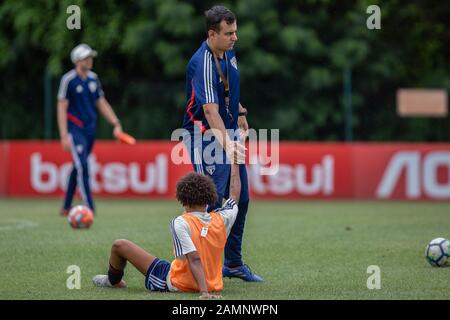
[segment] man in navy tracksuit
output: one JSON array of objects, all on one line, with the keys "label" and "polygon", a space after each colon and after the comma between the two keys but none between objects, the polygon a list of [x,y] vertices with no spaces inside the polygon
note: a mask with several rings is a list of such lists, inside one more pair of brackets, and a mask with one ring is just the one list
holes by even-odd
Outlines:
[{"label": "man in navy tracksuit", "polygon": [[95,209],[89,181],[89,174],[88,157],[92,150],[95,138],[98,109],[102,114],[114,127],[114,135],[123,131],[119,120],[106,99],[97,75],[91,71],[93,64],[93,59],[98,53],[85,44],[80,44],[71,51],[71,59],[76,67],[62,76],[58,93],[57,115],[61,144],[64,150],[71,151],[74,166],[70,174],[64,201],[60,214],[67,215],[72,205],[73,197],[78,184],[83,202],[95,213]]},{"label": "man in navy tracksuit", "polygon": [[[236,141],[240,137],[234,133],[232,137],[226,133],[228,129],[234,131],[239,128],[244,135],[248,130],[248,124],[246,118],[247,111],[239,102],[240,92],[237,60],[233,47],[237,40],[236,31],[236,19],[233,13],[223,6],[215,6],[206,12],[207,38],[192,57],[187,67],[186,87],[187,105],[183,120],[183,127],[187,133],[183,138],[191,152],[191,161],[196,172],[208,175],[213,179],[217,190],[219,201],[213,206],[208,207],[208,211],[221,207],[223,199],[228,197],[231,167],[230,162],[238,158],[243,146]],[[241,192],[238,207],[238,214],[226,243],[223,271],[223,277],[237,277],[246,281],[257,282],[264,281],[261,277],[253,273],[248,266],[243,263],[242,256],[242,242],[246,215],[248,210],[249,198],[248,182],[245,164],[239,164],[239,172],[241,183]],[[218,138],[215,134],[209,142],[205,137],[207,129],[214,129],[221,133]],[[210,155],[206,152],[213,142],[222,146]],[[223,161],[226,157],[230,161]]]}]

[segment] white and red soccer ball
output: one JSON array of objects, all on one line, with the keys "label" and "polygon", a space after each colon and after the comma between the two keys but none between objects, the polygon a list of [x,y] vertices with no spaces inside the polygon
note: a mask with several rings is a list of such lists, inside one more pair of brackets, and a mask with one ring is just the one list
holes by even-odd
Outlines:
[{"label": "white and red soccer ball", "polygon": [[92,224],[94,220],[94,215],[91,209],[86,206],[82,205],[73,206],[70,210],[67,218],[71,227],[75,229],[84,229],[89,228]]}]

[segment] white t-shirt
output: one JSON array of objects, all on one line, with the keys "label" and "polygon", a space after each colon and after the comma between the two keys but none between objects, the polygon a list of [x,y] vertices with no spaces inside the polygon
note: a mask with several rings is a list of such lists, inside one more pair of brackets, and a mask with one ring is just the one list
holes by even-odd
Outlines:
[{"label": "white t-shirt", "polygon": [[[185,254],[196,251],[196,248],[192,240],[191,232],[187,221],[181,216],[179,216],[172,220],[170,225],[175,253],[175,257],[178,259],[185,259]],[[228,199],[218,211],[218,212],[223,219],[226,229],[226,237],[228,237],[237,215],[238,211],[238,207],[236,203],[233,199]],[[191,214],[200,219],[205,224],[209,224],[211,220],[210,212],[191,212]],[[170,280],[170,271],[167,276],[167,284],[170,291],[177,291],[177,289],[172,286]]]}]

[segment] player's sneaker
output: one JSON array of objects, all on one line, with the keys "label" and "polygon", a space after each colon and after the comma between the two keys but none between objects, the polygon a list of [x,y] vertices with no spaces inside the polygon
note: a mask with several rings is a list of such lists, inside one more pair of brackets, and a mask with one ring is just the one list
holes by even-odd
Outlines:
[{"label": "player's sneaker", "polygon": [[127,286],[125,281],[123,280],[121,280],[118,284],[114,285],[111,284],[108,278],[108,275],[95,275],[92,280],[94,285],[100,287],[120,288],[124,288]]},{"label": "player's sneaker", "polygon": [[223,266],[223,277],[230,277],[228,278],[236,277],[248,282],[263,282],[264,280],[263,278],[253,273],[250,268],[246,265],[241,265],[243,266],[233,267],[232,268],[225,266]]},{"label": "player's sneaker", "polygon": [[69,209],[67,209],[61,208],[59,214],[59,215],[63,217],[67,217],[69,213]]}]

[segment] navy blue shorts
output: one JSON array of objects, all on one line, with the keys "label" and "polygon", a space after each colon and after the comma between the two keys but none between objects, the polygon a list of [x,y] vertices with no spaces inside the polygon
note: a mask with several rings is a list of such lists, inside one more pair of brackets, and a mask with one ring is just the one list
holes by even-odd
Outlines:
[{"label": "navy blue shorts", "polygon": [[166,280],[168,272],[169,274],[171,264],[167,261],[156,258],[149,267],[146,273],[145,280],[145,286],[148,290],[153,291],[160,291],[162,292],[169,291]]},{"label": "navy blue shorts", "polygon": [[[229,196],[229,182],[231,171],[231,165],[228,163],[215,163],[210,158],[206,162],[201,153],[203,151],[193,148],[191,150],[191,160],[194,169],[197,173],[204,174],[212,178],[215,184],[218,196],[218,202],[216,205],[208,207],[208,211],[221,207],[223,198],[227,199]],[[243,202],[249,201],[249,197],[248,178],[245,164],[240,164],[239,169],[241,184],[240,203]],[[226,157],[224,151],[222,157]]]}]

